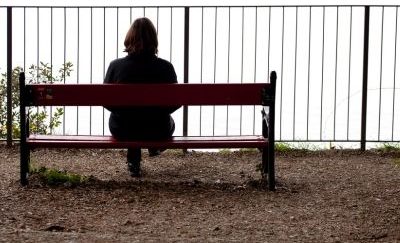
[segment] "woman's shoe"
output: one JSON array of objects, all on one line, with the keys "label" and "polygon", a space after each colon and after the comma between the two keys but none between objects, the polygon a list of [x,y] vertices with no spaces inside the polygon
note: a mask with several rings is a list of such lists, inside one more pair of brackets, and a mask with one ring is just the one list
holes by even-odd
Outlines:
[{"label": "woman's shoe", "polygon": [[162,152],[166,150],[167,149],[148,149],[149,155],[149,157],[152,157],[160,155]]},{"label": "woman's shoe", "polygon": [[129,170],[131,178],[132,177],[139,177],[141,176],[140,161],[138,162],[127,162],[128,166],[128,170]]}]

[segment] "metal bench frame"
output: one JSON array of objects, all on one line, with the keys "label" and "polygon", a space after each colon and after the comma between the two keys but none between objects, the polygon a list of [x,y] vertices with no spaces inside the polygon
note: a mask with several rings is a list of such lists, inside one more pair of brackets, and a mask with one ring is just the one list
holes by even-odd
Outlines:
[{"label": "metal bench frame", "polygon": [[[126,148],[131,147],[184,149],[193,148],[259,148],[262,152],[262,172],[263,178],[268,178],[268,190],[275,190],[275,163],[274,146],[275,138],[274,131],[275,109],[276,73],[272,71],[270,77],[270,83],[191,84],[25,84],[25,73],[20,73],[20,126],[21,130],[20,147],[21,158],[20,165],[20,177],[22,185],[28,185],[30,151],[35,148]],[[153,106],[173,106],[176,105],[262,105],[262,135],[244,136],[182,137],[174,137],[168,140],[152,141],[119,141],[110,136],[54,135],[40,135],[30,134],[26,111],[27,106]]]}]

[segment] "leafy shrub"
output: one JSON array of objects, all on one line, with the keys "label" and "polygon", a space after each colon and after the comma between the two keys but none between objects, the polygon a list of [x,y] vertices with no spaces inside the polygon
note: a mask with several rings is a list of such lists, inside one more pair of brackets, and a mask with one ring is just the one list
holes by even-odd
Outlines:
[{"label": "leafy shrub", "polygon": [[[30,126],[29,128],[32,133],[49,134],[56,128],[61,125],[61,118],[64,113],[63,108],[56,108],[51,113],[48,111],[48,107],[29,107],[27,111],[28,117],[30,121]],[[54,75],[52,70],[52,66],[46,63],[40,62],[39,66],[32,65],[28,68],[27,77],[28,83],[56,83],[64,80],[71,75],[73,63],[68,62],[62,65]],[[23,67],[15,67],[12,71],[12,130],[13,138],[18,138],[20,135],[19,107],[20,103],[19,96],[19,73],[23,71]],[[7,137],[7,130],[6,126],[7,118],[7,73],[0,74],[0,139],[3,139]]]}]

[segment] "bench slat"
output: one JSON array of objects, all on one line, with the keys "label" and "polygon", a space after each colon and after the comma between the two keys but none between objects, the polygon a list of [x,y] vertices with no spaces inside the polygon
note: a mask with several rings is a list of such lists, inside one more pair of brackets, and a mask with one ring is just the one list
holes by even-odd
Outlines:
[{"label": "bench slat", "polygon": [[262,92],[263,88],[270,88],[270,83],[231,83],[229,84],[49,84],[32,84],[26,85],[27,89],[27,104],[33,106],[73,106],[77,105],[82,106],[152,106],[157,105],[164,106],[187,105],[262,105]]},{"label": "bench slat", "polygon": [[110,136],[68,136],[46,135],[31,135],[27,140],[28,146],[32,148],[46,147],[47,148],[116,148],[139,147],[171,148],[175,149],[182,148],[246,148],[250,147],[255,148],[261,148],[267,146],[268,142],[261,136],[227,136],[205,137],[206,136],[198,137],[174,137],[170,140],[150,141],[119,141]]}]

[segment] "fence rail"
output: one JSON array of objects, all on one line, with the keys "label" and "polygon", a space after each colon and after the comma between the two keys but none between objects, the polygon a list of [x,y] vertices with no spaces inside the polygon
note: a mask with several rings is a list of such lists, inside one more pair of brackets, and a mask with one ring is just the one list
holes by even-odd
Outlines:
[{"label": "fence rail", "polygon": [[[61,75],[61,83],[101,83],[110,60],[124,56],[122,43],[126,32],[134,18],[145,16],[151,19],[155,25],[159,36],[159,56],[174,63],[179,82],[215,83],[224,82],[267,82],[269,71],[276,70],[278,74],[276,130],[276,141],[297,142],[358,142],[363,150],[367,142],[400,142],[400,111],[398,67],[398,6],[322,5],[292,5],[286,6],[143,6],[96,7],[84,6],[55,7],[51,6],[25,7],[0,7],[0,53],[7,53],[7,60],[0,56],[0,70],[7,66],[6,95],[2,94],[7,108],[7,122],[1,121],[2,130],[7,123],[7,140],[10,144],[13,138],[11,122],[12,110],[11,98],[12,70],[18,66],[27,71],[32,64],[39,67],[44,63],[51,67],[51,74],[56,73],[61,66],[68,62],[73,63],[73,71],[67,75]],[[261,133],[261,118],[258,107],[185,107],[174,114],[178,135],[229,135]],[[66,134],[108,134],[108,112],[100,107],[65,107],[61,127],[51,132]],[[31,73],[34,80],[38,79],[39,74],[37,70]],[[49,114],[53,115],[54,109],[50,107]]]}]

